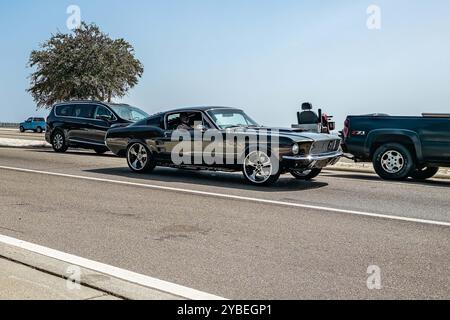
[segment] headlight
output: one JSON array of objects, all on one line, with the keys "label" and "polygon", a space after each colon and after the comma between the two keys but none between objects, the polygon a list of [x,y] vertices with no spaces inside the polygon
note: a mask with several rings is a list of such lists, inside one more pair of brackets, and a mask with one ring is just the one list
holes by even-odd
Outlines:
[{"label": "headlight", "polygon": [[292,152],[294,155],[298,155],[300,151],[300,148],[298,144],[294,144],[292,147]]}]

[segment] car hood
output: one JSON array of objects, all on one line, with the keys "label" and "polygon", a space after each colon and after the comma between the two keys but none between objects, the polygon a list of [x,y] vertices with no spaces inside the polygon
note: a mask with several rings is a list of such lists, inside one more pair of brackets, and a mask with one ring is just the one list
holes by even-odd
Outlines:
[{"label": "car hood", "polygon": [[333,140],[337,140],[340,138],[334,135],[328,134],[317,133],[307,132],[302,132],[296,131],[292,129],[287,128],[265,127],[261,127],[257,128],[236,128],[230,129],[234,132],[238,133],[242,132],[247,134],[252,132],[259,133],[263,132],[267,130],[272,130],[271,135],[277,135],[280,137],[284,137],[292,139],[295,142],[305,142],[318,141]]}]

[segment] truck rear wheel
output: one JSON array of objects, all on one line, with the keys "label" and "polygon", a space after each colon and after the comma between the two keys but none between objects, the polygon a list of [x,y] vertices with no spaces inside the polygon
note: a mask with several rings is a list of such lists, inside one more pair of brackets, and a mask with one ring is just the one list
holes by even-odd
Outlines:
[{"label": "truck rear wheel", "polygon": [[373,158],[373,163],[375,171],[382,179],[389,180],[403,180],[409,177],[414,167],[414,161],[410,151],[403,145],[395,143],[391,143],[380,146],[375,152]]},{"label": "truck rear wheel", "polygon": [[436,175],[439,170],[439,168],[437,167],[426,167],[422,168],[418,168],[412,171],[411,176],[413,179],[418,180],[425,180],[431,178]]}]

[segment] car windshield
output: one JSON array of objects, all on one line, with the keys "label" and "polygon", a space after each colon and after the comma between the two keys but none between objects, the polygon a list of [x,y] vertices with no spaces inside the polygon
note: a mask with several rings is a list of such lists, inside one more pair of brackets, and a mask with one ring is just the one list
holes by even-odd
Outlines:
[{"label": "car windshield", "polygon": [[226,109],[222,110],[214,110],[208,111],[209,115],[215,123],[220,129],[225,129],[237,127],[259,127],[259,125],[241,110],[235,110]]},{"label": "car windshield", "polygon": [[132,121],[134,122],[142,120],[149,117],[149,115],[143,111],[138,108],[127,105],[110,105],[110,106],[117,115],[121,118],[125,120]]}]

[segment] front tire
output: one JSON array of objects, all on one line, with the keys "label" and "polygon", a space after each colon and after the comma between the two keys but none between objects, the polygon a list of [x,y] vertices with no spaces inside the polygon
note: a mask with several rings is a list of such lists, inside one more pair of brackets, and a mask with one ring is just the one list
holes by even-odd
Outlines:
[{"label": "front tire", "polygon": [[140,142],[136,142],[129,145],[127,149],[127,162],[129,167],[133,172],[140,173],[147,173],[153,171],[156,165],[155,165],[152,154],[146,145]]},{"label": "front tire", "polygon": [[426,180],[436,175],[439,170],[439,168],[437,167],[426,167],[422,168],[416,168],[416,169],[412,171],[411,176],[413,179],[418,180]]},{"label": "front tire", "polygon": [[25,132],[25,130],[23,126],[20,126],[19,130],[21,133]]},{"label": "front tire", "polygon": [[52,146],[54,151],[58,153],[63,153],[67,151],[68,147],[66,143],[66,140],[64,134],[60,131],[58,131],[54,133],[52,137]]},{"label": "front tire", "polygon": [[301,171],[297,170],[293,170],[290,172],[292,176],[299,180],[309,181],[317,177],[322,171],[322,169],[311,169],[309,170]]},{"label": "front tire", "polygon": [[376,172],[383,180],[404,180],[409,176],[415,165],[410,151],[403,145],[395,143],[392,143],[383,145],[376,150],[373,157],[373,164]]},{"label": "front tire", "polygon": [[281,174],[280,162],[272,158],[274,157],[269,157],[267,153],[260,151],[252,151],[245,157],[243,165],[243,173],[245,180],[253,185],[264,186],[268,186],[274,184],[279,178]]}]

